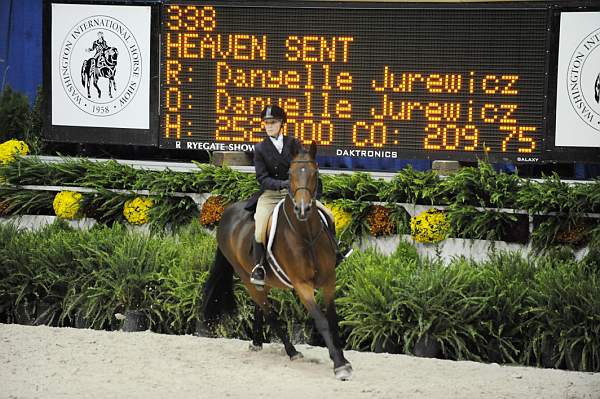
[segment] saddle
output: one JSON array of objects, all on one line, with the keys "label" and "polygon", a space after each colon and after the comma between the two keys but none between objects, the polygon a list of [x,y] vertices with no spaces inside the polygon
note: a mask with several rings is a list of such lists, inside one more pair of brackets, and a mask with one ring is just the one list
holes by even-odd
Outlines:
[{"label": "saddle", "polygon": [[102,68],[106,66],[106,59],[103,53],[102,53],[95,57],[96,68]]},{"label": "saddle", "polygon": [[249,198],[246,202],[244,209],[252,214],[253,216],[256,211],[257,206],[259,197],[262,193],[262,191],[258,191]]}]

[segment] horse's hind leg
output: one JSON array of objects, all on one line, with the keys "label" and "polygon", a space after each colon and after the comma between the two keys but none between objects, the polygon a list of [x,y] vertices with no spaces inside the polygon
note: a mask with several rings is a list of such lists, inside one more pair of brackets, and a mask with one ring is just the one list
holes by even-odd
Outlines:
[{"label": "horse's hind leg", "polygon": [[[350,379],[352,374],[352,368],[349,362],[344,358],[340,343],[340,340],[337,331],[332,332],[332,327],[329,320],[323,315],[316,302],[314,295],[314,288],[308,284],[304,284],[295,287],[298,295],[306,308],[314,319],[316,327],[323,337],[328,348],[330,357],[333,361],[334,365],[334,373],[337,379],[344,380]],[[328,313],[336,309],[330,307]],[[333,315],[330,320],[333,322]],[[335,317],[337,321],[337,314]]]},{"label": "horse's hind leg", "polygon": [[98,83],[98,77],[95,73],[93,79],[93,84],[96,89],[98,94],[98,98],[101,98],[101,92],[100,88],[97,83]]},{"label": "horse's hind leg", "polygon": [[[278,318],[276,313],[273,311],[267,298],[268,290],[262,291],[257,291],[253,284],[244,282],[248,290],[248,291],[254,301],[260,308],[262,314],[267,322],[275,332],[278,337],[280,338],[284,345],[286,353],[292,361],[303,357],[301,353],[297,351],[291,342],[287,333],[282,327],[282,324]],[[255,350],[252,346],[256,346],[256,343],[260,341],[260,345],[262,346],[263,331],[262,330],[262,322],[257,326],[257,312],[255,309],[255,317],[253,331],[253,341],[250,348]]]}]

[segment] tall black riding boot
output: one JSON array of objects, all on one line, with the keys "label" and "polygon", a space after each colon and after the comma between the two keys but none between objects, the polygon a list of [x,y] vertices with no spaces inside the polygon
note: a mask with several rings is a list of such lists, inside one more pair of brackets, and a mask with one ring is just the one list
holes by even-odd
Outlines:
[{"label": "tall black riding boot", "polygon": [[254,241],[253,245],[255,266],[251,272],[250,281],[255,285],[258,290],[262,290],[265,284],[265,248],[263,244],[256,241]]}]

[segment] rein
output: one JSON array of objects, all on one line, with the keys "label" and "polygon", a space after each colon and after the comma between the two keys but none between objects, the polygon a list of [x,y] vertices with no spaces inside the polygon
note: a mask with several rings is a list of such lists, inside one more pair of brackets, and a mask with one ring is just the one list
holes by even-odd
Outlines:
[{"label": "rein", "polygon": [[[323,222],[319,219],[320,228],[316,235],[313,239],[307,239],[303,237],[300,232],[296,229],[291,220],[287,212],[285,203],[283,207],[283,212],[286,220],[288,224],[294,233],[302,238],[302,241],[307,245],[309,249],[313,249],[312,248],[324,230],[324,226]],[[318,215],[317,213],[317,217],[319,217]],[[310,230],[309,231],[310,234]]]}]

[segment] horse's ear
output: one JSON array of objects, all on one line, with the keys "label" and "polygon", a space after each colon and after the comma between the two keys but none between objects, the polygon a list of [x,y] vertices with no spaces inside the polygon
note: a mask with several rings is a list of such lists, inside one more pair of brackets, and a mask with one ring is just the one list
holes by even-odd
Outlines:
[{"label": "horse's ear", "polygon": [[313,140],[310,146],[309,153],[312,159],[314,160],[316,156],[317,148],[316,142]]},{"label": "horse's ear", "polygon": [[301,144],[298,141],[298,145],[292,145],[290,149],[290,153],[292,157],[294,159],[303,148]]}]

